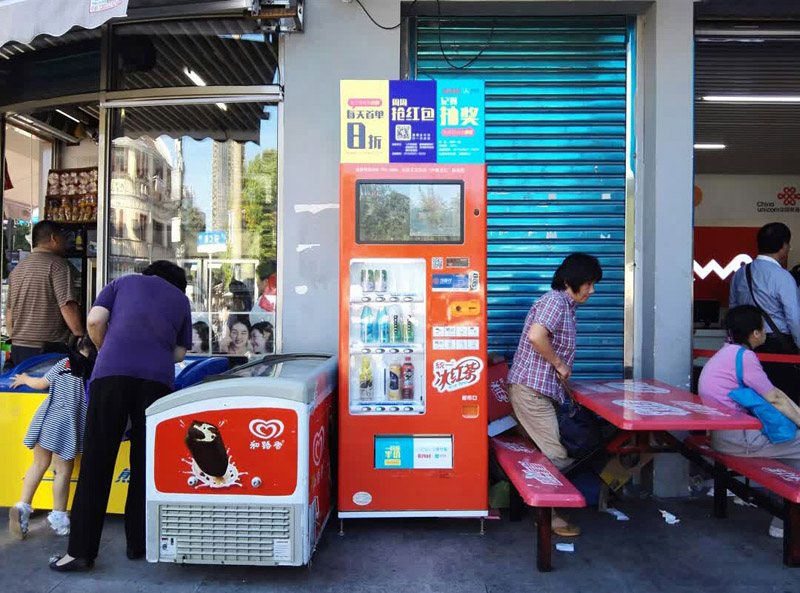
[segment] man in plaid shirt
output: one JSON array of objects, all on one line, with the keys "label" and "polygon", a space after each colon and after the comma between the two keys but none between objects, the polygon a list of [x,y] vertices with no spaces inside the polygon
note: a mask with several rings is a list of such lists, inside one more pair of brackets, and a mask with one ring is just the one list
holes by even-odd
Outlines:
[{"label": "man in plaid shirt", "polygon": [[[558,268],[551,284],[552,289],[535,302],[528,313],[508,378],[510,400],[518,421],[541,451],[556,467],[563,468],[573,463],[561,442],[556,409],[566,399],[562,382],[568,381],[574,363],[576,344],[576,308],[587,301],[594,291],[594,284],[602,279],[602,269],[597,259],[591,255],[576,253],[567,257]],[[553,528],[558,535],[579,535],[579,529],[554,513]]]}]

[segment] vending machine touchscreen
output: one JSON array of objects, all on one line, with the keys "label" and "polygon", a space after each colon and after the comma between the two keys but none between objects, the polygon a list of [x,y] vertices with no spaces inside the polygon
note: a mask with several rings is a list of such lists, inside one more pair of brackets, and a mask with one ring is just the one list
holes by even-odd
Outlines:
[{"label": "vending machine touchscreen", "polygon": [[376,165],[341,164],[340,450],[339,513],[340,518],[407,516],[486,516],[487,453],[485,276],[486,272],[485,166],[481,164],[446,165],[417,163]]}]

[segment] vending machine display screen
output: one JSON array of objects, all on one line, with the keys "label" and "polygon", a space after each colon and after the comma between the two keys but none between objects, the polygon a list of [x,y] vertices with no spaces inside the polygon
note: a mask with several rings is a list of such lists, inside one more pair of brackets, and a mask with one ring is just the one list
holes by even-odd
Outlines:
[{"label": "vending machine display screen", "polygon": [[464,243],[464,207],[463,182],[455,181],[412,181],[356,181],[357,193],[357,244],[367,244]]}]

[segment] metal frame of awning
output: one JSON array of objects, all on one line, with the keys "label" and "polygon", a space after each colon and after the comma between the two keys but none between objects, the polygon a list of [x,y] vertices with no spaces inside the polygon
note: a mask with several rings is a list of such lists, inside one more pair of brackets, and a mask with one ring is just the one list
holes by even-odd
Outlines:
[{"label": "metal frame of awning", "polygon": [[127,16],[128,0],[0,0],[0,46],[13,42],[27,44],[40,35],[60,36],[76,26],[88,29],[96,28],[113,18],[118,18]]}]

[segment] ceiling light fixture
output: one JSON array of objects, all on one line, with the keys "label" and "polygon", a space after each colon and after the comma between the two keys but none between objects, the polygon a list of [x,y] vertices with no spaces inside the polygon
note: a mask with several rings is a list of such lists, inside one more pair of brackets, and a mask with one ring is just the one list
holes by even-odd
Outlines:
[{"label": "ceiling light fixture", "polygon": [[206,86],[206,82],[195,72],[187,67],[184,67],[183,71],[186,76],[197,86],[204,87]]},{"label": "ceiling light fixture", "polygon": [[55,109],[56,112],[64,116],[77,123],[81,123],[80,120],[69,114],[60,109]]},{"label": "ceiling light fixture", "polygon": [[694,143],[694,149],[707,150],[718,150],[725,149],[727,145],[720,143]]},{"label": "ceiling light fixture", "polygon": [[709,102],[736,103],[800,103],[800,96],[796,95],[708,95],[703,97],[703,100]]}]

